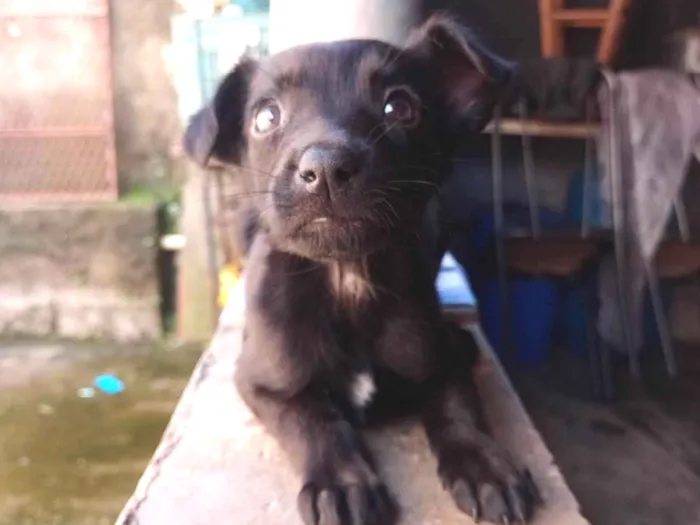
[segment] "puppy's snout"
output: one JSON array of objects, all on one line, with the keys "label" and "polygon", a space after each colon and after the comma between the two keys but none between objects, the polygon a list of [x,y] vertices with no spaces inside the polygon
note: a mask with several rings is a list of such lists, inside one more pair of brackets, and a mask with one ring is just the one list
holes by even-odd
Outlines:
[{"label": "puppy's snout", "polygon": [[299,183],[303,185],[309,192],[316,192],[325,186],[331,194],[340,189],[351,179],[361,172],[361,158],[359,153],[344,145],[319,144],[308,147],[303,153],[299,161],[297,175]]}]

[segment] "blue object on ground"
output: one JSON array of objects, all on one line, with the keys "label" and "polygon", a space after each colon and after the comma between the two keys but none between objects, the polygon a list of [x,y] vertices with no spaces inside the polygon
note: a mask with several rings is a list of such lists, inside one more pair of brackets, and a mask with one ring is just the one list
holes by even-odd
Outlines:
[{"label": "blue object on ground", "polygon": [[[522,364],[539,365],[545,360],[550,350],[559,288],[551,279],[531,277],[533,278],[510,278],[509,283],[509,298],[512,341],[515,346],[517,361]],[[502,303],[497,277],[479,283],[477,294],[481,324],[488,339],[496,352],[502,357],[508,357],[508,350],[506,346]]]},{"label": "blue object on ground", "polygon": [[445,306],[474,306],[476,301],[465,272],[451,254],[448,251],[443,258],[436,281],[436,287],[441,304]]},{"label": "blue object on ground", "polygon": [[95,377],[94,382],[94,386],[100,390],[110,395],[115,395],[121,393],[124,389],[124,382],[115,376],[106,374]]}]

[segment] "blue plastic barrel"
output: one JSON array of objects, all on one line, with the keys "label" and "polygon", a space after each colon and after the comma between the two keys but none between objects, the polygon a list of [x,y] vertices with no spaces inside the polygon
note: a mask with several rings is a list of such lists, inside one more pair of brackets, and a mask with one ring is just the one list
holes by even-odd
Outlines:
[{"label": "blue plastic barrel", "polygon": [[[516,358],[519,363],[529,365],[539,365],[547,358],[551,346],[554,323],[556,315],[559,289],[556,283],[552,279],[534,278],[509,278],[509,299],[512,341],[515,347]],[[497,353],[503,358],[507,358],[509,350],[506,345],[502,303],[497,278],[480,282],[477,294],[481,323],[485,334]]]}]

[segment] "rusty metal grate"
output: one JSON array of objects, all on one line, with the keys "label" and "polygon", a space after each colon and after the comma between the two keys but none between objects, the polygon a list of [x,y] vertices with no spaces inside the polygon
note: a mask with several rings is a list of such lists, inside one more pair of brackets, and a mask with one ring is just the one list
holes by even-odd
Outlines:
[{"label": "rusty metal grate", "polygon": [[106,0],[0,0],[0,136],[0,203],[15,200],[96,200],[113,199],[117,196],[113,116],[113,107],[108,6]]}]

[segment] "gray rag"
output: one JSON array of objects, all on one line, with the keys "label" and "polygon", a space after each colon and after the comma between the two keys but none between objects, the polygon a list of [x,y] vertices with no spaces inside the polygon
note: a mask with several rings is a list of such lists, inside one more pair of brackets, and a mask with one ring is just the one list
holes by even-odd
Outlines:
[{"label": "gray rag", "polygon": [[[643,344],[643,327],[642,323],[644,292],[646,288],[645,265],[653,262],[659,244],[663,238],[674,203],[680,194],[693,153],[700,161],[700,93],[687,76],[669,71],[647,70],[618,74],[606,73],[607,86],[600,87],[599,100],[603,124],[598,147],[599,159],[606,178],[602,186],[608,224],[612,224],[613,196],[610,191],[609,175],[612,168],[609,155],[611,106],[616,110],[619,145],[619,170],[622,186],[617,205],[624,209],[628,236],[626,271],[622,281],[626,296],[629,324],[630,348],[637,352]],[[602,339],[619,351],[625,348],[619,313],[615,263],[612,257],[601,265],[599,287],[600,306],[598,329]]]}]

